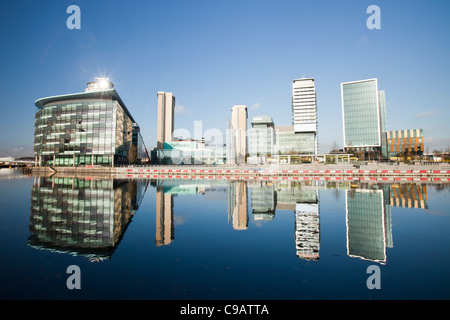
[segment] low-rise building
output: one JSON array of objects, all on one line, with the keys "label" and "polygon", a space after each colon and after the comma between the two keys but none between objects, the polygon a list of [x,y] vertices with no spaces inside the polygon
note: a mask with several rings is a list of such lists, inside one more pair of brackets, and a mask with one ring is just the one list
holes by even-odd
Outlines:
[{"label": "low-rise building", "polygon": [[411,129],[407,130],[388,131],[386,137],[387,135],[387,140],[388,152],[390,157],[407,156],[422,155],[424,151],[423,129]]},{"label": "low-rise building", "polygon": [[206,146],[204,139],[200,140],[187,140],[165,141],[162,149],[157,149],[153,150],[152,160],[153,158],[155,163],[174,165],[205,164],[221,164],[226,163],[226,154],[224,146]]}]

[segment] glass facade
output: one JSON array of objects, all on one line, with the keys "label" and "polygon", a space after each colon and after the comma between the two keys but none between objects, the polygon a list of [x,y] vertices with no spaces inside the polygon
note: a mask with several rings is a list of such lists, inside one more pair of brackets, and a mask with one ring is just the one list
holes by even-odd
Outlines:
[{"label": "glass facade", "polygon": [[253,156],[266,156],[270,154],[273,154],[274,150],[274,132],[273,128],[268,127],[264,128],[253,127],[251,130],[250,144],[251,148],[250,154]]},{"label": "glass facade", "polygon": [[387,125],[386,106],[385,91],[379,91],[379,95],[380,115],[381,137],[381,153],[384,158],[388,157],[387,138]]},{"label": "glass facade", "polygon": [[344,120],[344,147],[381,147],[381,127],[380,118],[379,95],[377,83],[376,79],[375,79],[342,84],[343,122]]},{"label": "glass facade", "polygon": [[136,125],[138,124],[133,124],[133,132],[132,143],[136,148],[136,152],[137,152],[136,156],[138,161],[142,161],[146,162],[150,161],[150,155],[149,155],[145,146],[143,138],[140,132],[140,127]]},{"label": "glass facade", "polygon": [[419,155],[423,154],[424,150],[424,146],[423,129],[410,129],[406,130],[388,131],[386,137],[387,141],[387,145],[389,156],[396,157],[402,155]]},{"label": "glass facade", "polygon": [[251,156],[265,156],[270,155],[274,153],[275,135],[274,128],[274,124],[272,118],[268,116],[261,116],[259,117],[254,117],[252,120],[252,128],[250,132],[250,152]]},{"label": "glass facade", "polygon": [[[275,127],[276,134],[275,151],[279,154],[289,154],[293,153],[298,154],[315,154],[315,140],[316,136],[315,133],[297,133],[293,130],[293,126],[285,126],[288,128],[279,127]],[[292,127],[290,130],[289,127]]]},{"label": "glass facade", "polygon": [[170,149],[152,150],[152,159],[158,159],[158,163],[162,164],[175,165],[204,164],[222,164],[226,162],[226,150],[222,147],[210,147],[200,148],[197,146],[190,148],[172,146]]},{"label": "glass facade", "polygon": [[[59,166],[94,164],[103,164],[110,165],[115,152],[116,142],[116,129],[113,122],[116,117],[116,101],[87,101],[85,102],[53,104],[47,105],[37,111],[35,116],[34,155],[51,156],[53,157],[47,157],[52,165]],[[119,153],[123,153],[123,149],[119,149]],[[55,163],[52,162],[55,155]],[[123,142],[122,138],[119,142]]]},{"label": "glass facade", "polygon": [[41,99],[36,105],[38,108],[35,115],[34,148],[34,155],[41,165],[64,166],[99,165],[110,166],[114,164],[128,163],[129,152],[132,144],[136,146],[137,160],[146,157],[143,142],[138,127],[125,108],[113,97],[118,94],[113,90],[100,97],[90,92],[84,94],[72,95]]}]

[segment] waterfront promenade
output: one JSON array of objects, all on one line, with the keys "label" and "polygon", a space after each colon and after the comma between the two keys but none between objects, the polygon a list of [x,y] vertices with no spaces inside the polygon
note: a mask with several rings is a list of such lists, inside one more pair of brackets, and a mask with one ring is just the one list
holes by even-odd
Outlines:
[{"label": "waterfront promenade", "polygon": [[321,179],[330,180],[372,180],[439,181],[450,181],[450,164],[423,164],[409,165],[405,164],[373,163],[350,164],[344,163],[342,164],[296,164],[258,165],[222,165],[210,166],[198,165],[128,166],[111,168],[98,166],[74,167],[32,167],[30,173],[40,175],[66,175],[82,177],[111,176],[117,178],[190,178],[209,179],[278,180],[288,179],[297,180]]}]

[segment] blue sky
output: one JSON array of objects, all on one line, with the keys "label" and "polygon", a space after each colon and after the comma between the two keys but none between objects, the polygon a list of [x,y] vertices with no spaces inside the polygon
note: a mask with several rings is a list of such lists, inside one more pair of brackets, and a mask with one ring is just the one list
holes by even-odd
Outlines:
[{"label": "blue sky", "polygon": [[[32,155],[35,106],[34,101],[43,97],[84,91],[87,82],[98,76],[110,76],[116,89],[139,124],[148,150],[156,146],[156,112],[158,91],[171,91],[176,96],[177,110],[174,127],[194,131],[194,121],[202,121],[203,130],[216,128],[224,132],[234,104],[246,104],[249,108],[249,126],[252,116],[271,115],[276,125],[291,125],[291,81],[302,76],[315,78],[318,102],[319,136],[319,152],[327,152],[333,141],[342,146],[342,124],[340,83],[378,77],[379,89],[386,92],[388,130],[424,128],[425,146],[430,150],[450,147],[450,77],[450,1],[371,1],[231,0],[223,1],[209,0],[119,1],[115,0],[67,1],[16,1],[0,2],[0,87],[2,115],[0,119],[0,157]],[[81,30],[69,30],[66,25],[68,5],[77,4],[81,10]],[[379,5],[381,12],[381,30],[371,30],[366,27],[368,5]]]}]

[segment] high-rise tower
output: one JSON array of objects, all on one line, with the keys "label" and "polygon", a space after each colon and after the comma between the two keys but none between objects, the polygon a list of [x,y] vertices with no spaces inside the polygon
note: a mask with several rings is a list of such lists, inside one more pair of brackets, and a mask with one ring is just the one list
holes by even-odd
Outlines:
[{"label": "high-rise tower", "polygon": [[294,130],[296,134],[304,135],[306,140],[310,140],[314,145],[312,148],[317,155],[318,151],[318,142],[317,135],[318,129],[316,93],[314,79],[310,78],[293,79],[292,92],[292,109]]},{"label": "high-rise tower", "polygon": [[165,92],[159,91],[157,94],[158,98],[157,125],[157,148],[162,150],[165,141],[172,141],[173,137],[174,123],[174,116],[175,98],[173,94],[169,92]]},{"label": "high-rise tower", "polygon": [[236,153],[236,159],[238,163],[245,161],[245,157],[247,153],[247,120],[248,116],[247,111],[247,107],[244,105],[236,105],[232,107],[232,128],[234,139],[234,144]]},{"label": "high-rise tower", "polygon": [[346,150],[353,149],[361,153],[362,157],[373,159],[375,156],[379,158],[387,156],[386,137],[386,110],[385,95],[384,91],[379,91],[377,78],[344,83],[341,83],[344,142],[344,147]]}]

